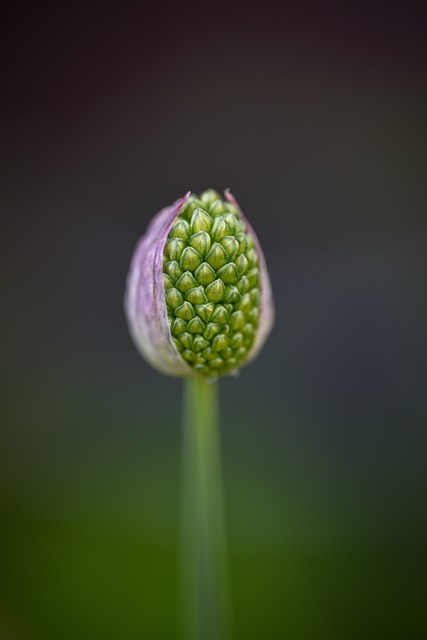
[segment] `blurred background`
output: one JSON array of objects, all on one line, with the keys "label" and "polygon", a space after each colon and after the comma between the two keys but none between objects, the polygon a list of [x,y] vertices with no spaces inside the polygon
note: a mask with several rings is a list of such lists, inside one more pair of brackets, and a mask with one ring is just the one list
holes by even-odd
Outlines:
[{"label": "blurred background", "polygon": [[273,283],[277,310],[276,326],[261,356],[237,378],[221,380],[224,463],[236,639],[345,640],[365,638],[422,638],[426,632],[423,553],[427,530],[425,459],[426,392],[425,289],[426,45],[423,15],[388,4],[292,7],[199,7],[185,12],[179,8],[79,10],[59,4],[9,16],[4,21],[1,119],[2,299],[2,347],[0,459],[0,640],[176,639],[178,494],[182,382],[155,373],[139,356],[129,337],[122,307],[125,280],[132,250],[153,214],[189,190],[231,188],[262,241]]}]

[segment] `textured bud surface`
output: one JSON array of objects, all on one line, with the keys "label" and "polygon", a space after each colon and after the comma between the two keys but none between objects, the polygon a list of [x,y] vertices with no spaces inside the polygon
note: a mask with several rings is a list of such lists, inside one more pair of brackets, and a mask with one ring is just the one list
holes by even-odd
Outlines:
[{"label": "textured bud surface", "polygon": [[159,211],[136,246],[128,274],[125,298],[125,310],[131,335],[141,354],[157,369],[169,375],[214,377],[233,372],[256,357],[270,333],[274,319],[274,308],[269,277],[262,250],[255,234],[230,192],[226,191],[223,200],[215,190],[207,190],[198,198],[189,192],[174,204]]},{"label": "textured bud surface", "polygon": [[187,364],[199,374],[210,377],[231,373],[244,364],[253,346],[259,327],[262,282],[259,273],[259,256],[251,231],[234,202],[223,200],[218,193],[211,189],[198,196],[193,195],[185,202],[171,228],[163,251],[164,277],[167,312],[174,344]]}]

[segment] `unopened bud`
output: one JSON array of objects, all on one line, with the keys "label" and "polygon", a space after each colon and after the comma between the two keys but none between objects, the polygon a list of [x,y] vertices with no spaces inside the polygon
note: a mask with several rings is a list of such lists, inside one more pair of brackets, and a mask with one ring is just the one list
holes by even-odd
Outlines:
[{"label": "unopened bud", "polygon": [[188,194],[172,206],[164,209],[153,219],[135,251],[128,276],[125,300],[125,308],[131,333],[136,345],[147,360],[159,370],[170,375],[215,377],[233,372],[254,358],[262,347],[272,327],[274,314],[270,282],[262,251],[254,232],[240,210],[232,195],[227,191],[223,200],[216,191],[209,189],[199,197]]}]

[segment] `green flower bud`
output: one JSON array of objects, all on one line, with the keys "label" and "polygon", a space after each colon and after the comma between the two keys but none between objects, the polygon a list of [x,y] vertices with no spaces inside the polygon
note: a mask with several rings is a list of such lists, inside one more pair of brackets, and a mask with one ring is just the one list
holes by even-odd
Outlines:
[{"label": "green flower bud", "polygon": [[238,242],[239,243],[238,254],[246,254],[248,247],[248,242],[247,235],[243,232],[241,232],[236,235],[236,238]]},{"label": "green flower bud", "polygon": [[227,223],[229,227],[230,231],[230,233],[235,235],[240,229],[239,228],[238,224],[238,220],[235,214],[230,212],[231,213],[224,213],[222,217]]},{"label": "green flower bud", "polygon": [[194,317],[195,313],[193,305],[189,302],[188,301],[184,301],[180,306],[175,309],[175,316],[185,321],[189,321],[190,320]]},{"label": "green flower bud", "polygon": [[225,214],[227,211],[227,205],[223,200],[219,199],[214,202],[211,205],[209,210],[212,216],[216,216],[218,215]]},{"label": "green flower bud", "polygon": [[177,260],[179,261],[185,248],[186,248],[187,244],[185,240],[181,238],[174,237],[168,240],[165,247],[165,255],[169,257],[170,260]]},{"label": "green flower bud", "polygon": [[228,347],[229,343],[229,339],[223,334],[217,334],[212,341],[212,349],[215,351],[220,351],[224,350]]},{"label": "green flower bud", "polygon": [[173,309],[174,310],[178,308],[182,303],[183,301],[183,297],[181,293],[178,289],[174,288],[170,288],[166,293],[166,299],[167,305]]},{"label": "green flower bud", "polygon": [[214,270],[209,263],[203,262],[198,268],[195,273],[195,277],[196,281],[202,285],[206,286],[215,281],[216,275]]},{"label": "green flower bud", "polygon": [[222,216],[217,216],[214,221],[213,226],[211,230],[211,237],[215,242],[219,242],[223,238],[231,233],[231,230],[229,226]]},{"label": "green flower bud", "polygon": [[217,271],[217,276],[226,284],[234,284],[239,280],[239,275],[236,266],[232,261],[222,267]]},{"label": "green flower bud", "polygon": [[170,276],[166,273],[163,273],[163,278],[164,286],[166,291],[174,286],[174,282]]},{"label": "green flower bud", "polygon": [[222,305],[218,304],[217,304],[215,308],[214,312],[211,317],[212,322],[214,322],[220,324],[226,324],[228,320],[229,315],[227,311]]},{"label": "green flower bud", "polygon": [[181,355],[187,362],[192,363],[195,361],[196,357],[195,353],[193,351],[186,349],[188,350],[184,350]]},{"label": "green flower bud", "polygon": [[188,291],[185,296],[186,300],[195,305],[201,305],[207,302],[207,295],[205,294],[205,290],[203,286],[198,286]]},{"label": "green flower bud", "polygon": [[200,199],[204,206],[209,208],[215,200],[220,200],[220,194],[213,189],[208,189],[201,194]]},{"label": "green flower bud", "polygon": [[193,348],[196,353],[200,351],[201,351],[209,346],[210,342],[200,335],[197,335],[194,337]]},{"label": "green flower bud", "polygon": [[188,332],[184,332],[179,336],[179,340],[182,345],[187,349],[193,349],[194,341],[193,336]]},{"label": "green flower bud", "polygon": [[196,316],[188,323],[187,328],[189,332],[199,334],[204,333],[206,326],[204,322],[202,321],[200,317]]},{"label": "green flower bud", "polygon": [[233,330],[237,330],[238,331],[242,329],[245,325],[246,323],[246,316],[244,312],[240,311],[236,311],[231,315],[230,320],[230,325]]},{"label": "green flower bud", "polygon": [[176,288],[183,293],[185,293],[191,289],[197,286],[198,283],[190,271],[185,271],[179,278],[176,282]]},{"label": "green flower bud", "polygon": [[[236,267],[238,271],[239,275],[242,275],[246,272],[249,267],[249,262],[246,256],[244,255],[238,255],[235,261]],[[238,251],[238,246],[237,249]]]},{"label": "green flower bud", "polygon": [[211,238],[209,234],[205,231],[200,231],[195,234],[189,239],[189,245],[193,248],[203,257],[205,257],[209,250],[211,246]]},{"label": "green flower bud", "polygon": [[186,331],[187,325],[187,323],[181,318],[177,317],[172,321],[171,331],[174,336],[178,336]]},{"label": "green flower bud", "polygon": [[239,246],[238,242],[235,237],[231,236],[224,236],[220,241],[220,243],[224,248],[227,254],[229,260],[234,260],[237,254]]},{"label": "green flower bud", "polygon": [[273,323],[273,307],[270,284],[263,254],[255,235],[229,191],[223,200],[216,191],[209,189],[199,197],[188,194],[172,206],[161,211],[155,218],[138,246],[131,264],[125,301],[130,330],[138,347],[151,363],[162,371],[173,375],[215,377],[233,372],[254,358],[265,341]]},{"label": "green flower bud", "polygon": [[186,247],[183,251],[181,256],[180,265],[182,269],[188,271],[192,272],[196,270],[198,266],[202,263],[202,258],[200,254],[192,247]]},{"label": "green flower bud", "polygon": [[208,322],[212,317],[216,309],[216,306],[214,302],[203,304],[199,304],[195,305],[195,309],[197,314],[203,321]]},{"label": "green flower bud", "polygon": [[227,285],[226,288],[226,292],[225,301],[228,303],[234,303],[238,302],[241,298],[241,293],[240,295],[239,291],[236,286],[232,285]]},{"label": "green flower bud", "polygon": [[221,330],[221,325],[211,322],[207,324],[206,330],[203,335],[207,340],[211,341]]},{"label": "green flower bud", "polygon": [[200,199],[193,195],[190,195],[181,209],[180,216],[184,219],[190,222],[193,212],[198,208],[203,208],[203,204]]},{"label": "green flower bud", "polygon": [[192,216],[190,225],[191,233],[195,234],[201,231],[205,231],[209,233],[213,225],[213,221],[210,215],[204,210],[200,208],[195,210]]},{"label": "green flower bud", "polygon": [[225,297],[226,292],[224,282],[220,279],[216,279],[215,281],[206,287],[206,293],[207,299],[211,302],[218,302],[222,301]]},{"label": "green flower bud", "polygon": [[179,265],[177,261],[167,261],[164,267],[164,273],[165,273],[170,276],[170,277],[174,283],[183,273],[183,272]]},{"label": "green flower bud", "polygon": [[172,228],[169,234],[169,238],[180,238],[186,241],[190,238],[190,230],[189,225],[187,221],[181,218],[179,218],[175,223]]},{"label": "green flower bud", "polygon": [[219,269],[227,263],[228,257],[226,252],[223,246],[217,243],[214,243],[211,248],[206,258],[206,262],[215,270]]}]

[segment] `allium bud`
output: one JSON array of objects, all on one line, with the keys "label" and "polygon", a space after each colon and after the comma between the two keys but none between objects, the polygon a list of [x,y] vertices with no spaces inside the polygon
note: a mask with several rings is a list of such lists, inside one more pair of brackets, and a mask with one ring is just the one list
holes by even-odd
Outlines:
[{"label": "allium bud", "polygon": [[153,218],[145,234],[137,244],[129,270],[125,299],[125,309],[131,334],[137,347],[152,366],[169,375],[214,377],[235,372],[257,355],[270,333],[274,319],[274,308],[269,277],[259,241],[230,192],[226,191],[224,200],[215,190],[209,189],[197,197],[189,192],[173,205],[162,210]]}]

